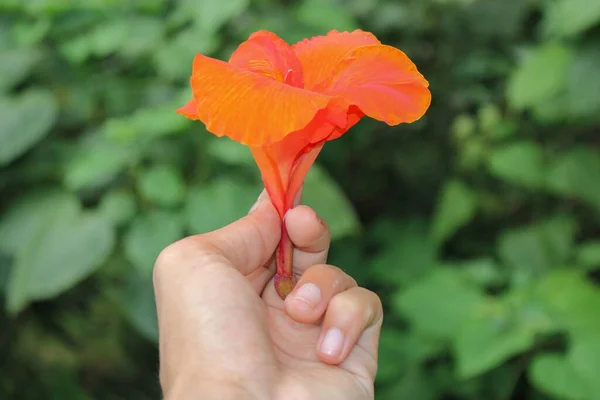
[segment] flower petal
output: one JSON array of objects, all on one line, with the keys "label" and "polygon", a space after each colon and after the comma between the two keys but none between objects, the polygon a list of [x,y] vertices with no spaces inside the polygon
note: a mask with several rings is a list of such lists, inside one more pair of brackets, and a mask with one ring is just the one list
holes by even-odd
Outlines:
[{"label": "flower petal", "polygon": [[196,99],[192,98],[188,103],[182,107],[176,110],[176,112],[190,119],[195,120],[199,119],[197,114],[198,110],[198,103]]},{"label": "flower petal", "polygon": [[431,94],[428,88],[429,84],[419,72],[413,62],[401,51],[392,47],[383,45],[362,46],[353,50],[335,69],[335,78],[330,82],[329,87],[323,89],[325,94],[341,96],[351,104],[356,106],[369,117],[394,125],[405,122],[413,122],[421,117],[430,105],[431,99]]},{"label": "flower petal", "polygon": [[273,33],[266,31],[260,31],[251,35],[249,39],[238,47],[229,60],[229,64],[291,85],[297,87],[303,88],[303,80],[302,67],[300,62],[293,51],[290,45]]},{"label": "flower petal", "polygon": [[318,36],[311,39],[306,39],[292,46],[294,51],[301,63],[304,73],[304,87],[309,90],[318,90],[319,84],[331,77],[332,72],[348,53],[358,47],[368,45],[381,44],[373,34],[359,30],[351,32],[345,32],[331,31],[325,36]]},{"label": "flower petal", "polygon": [[207,130],[218,136],[226,136],[245,145],[256,146],[263,146],[279,141],[289,134],[305,127],[321,109],[326,108],[331,99],[329,96],[311,92],[290,86],[264,76],[234,67],[224,62],[198,54],[195,59],[191,84],[194,97],[198,103],[197,116],[206,126]]}]

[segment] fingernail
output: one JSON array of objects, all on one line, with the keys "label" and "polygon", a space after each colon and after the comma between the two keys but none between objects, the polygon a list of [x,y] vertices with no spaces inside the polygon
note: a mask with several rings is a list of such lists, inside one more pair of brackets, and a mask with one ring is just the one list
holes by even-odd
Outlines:
[{"label": "fingernail", "polygon": [[256,210],[268,195],[267,194],[266,189],[264,189],[259,196],[254,204],[251,208],[248,213],[249,214]]},{"label": "fingernail", "polygon": [[321,292],[318,286],[312,283],[305,283],[300,287],[296,290],[292,296],[290,301],[295,302],[299,306],[303,308],[315,308],[319,303],[321,299]]},{"label": "fingernail", "polygon": [[320,348],[320,352],[331,357],[338,358],[342,350],[345,338],[343,333],[340,329],[336,328],[330,328],[326,333],[322,341]]}]

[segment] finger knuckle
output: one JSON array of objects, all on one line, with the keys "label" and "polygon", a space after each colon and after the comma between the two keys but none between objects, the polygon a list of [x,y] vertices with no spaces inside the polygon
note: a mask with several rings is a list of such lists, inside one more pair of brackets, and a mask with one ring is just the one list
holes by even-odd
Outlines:
[{"label": "finger knuckle", "polygon": [[193,238],[188,237],[175,242],[164,248],[159,254],[154,264],[153,273],[153,278],[154,282],[166,279],[173,270],[173,266],[182,265],[185,261],[189,259],[189,255],[198,250],[199,246],[198,242],[202,242],[202,238]]}]

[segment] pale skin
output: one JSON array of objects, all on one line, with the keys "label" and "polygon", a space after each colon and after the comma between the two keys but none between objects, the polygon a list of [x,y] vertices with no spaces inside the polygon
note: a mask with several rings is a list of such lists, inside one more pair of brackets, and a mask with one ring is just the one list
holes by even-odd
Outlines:
[{"label": "pale skin", "polygon": [[275,269],[273,258],[280,236],[280,220],[267,196],[263,192],[249,215],[217,231],[184,239],[169,246],[160,255],[153,271],[159,323],[160,380],[165,400],[211,399],[303,400],[307,399],[346,400],[373,399],[379,337],[383,317],[381,303],[377,295],[357,285],[356,281],[337,267],[325,264],[330,242],[329,229],[308,206],[296,206],[286,214],[285,223],[294,247],[294,271],[299,279],[295,289],[284,301],[276,294],[273,284]]}]

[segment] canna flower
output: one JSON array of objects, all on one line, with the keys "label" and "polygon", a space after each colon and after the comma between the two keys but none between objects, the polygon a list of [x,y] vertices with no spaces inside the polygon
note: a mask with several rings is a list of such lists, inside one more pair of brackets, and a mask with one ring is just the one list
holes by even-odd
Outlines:
[{"label": "canna flower", "polygon": [[[188,118],[202,121],[210,132],[220,137],[226,136],[249,147],[260,170],[265,187],[282,221],[325,142],[340,137],[365,115],[393,126],[418,120],[430,106],[431,98],[427,82],[410,59],[400,50],[383,44],[371,33],[358,30],[350,33],[333,31],[326,35],[304,40],[291,46],[271,32],[261,31],[255,33],[234,52],[228,63],[198,54],[194,58],[191,82],[193,98],[177,112]],[[292,289],[296,281],[292,271],[292,245],[282,222],[282,234],[278,251],[275,284],[278,293],[283,299]]]}]

